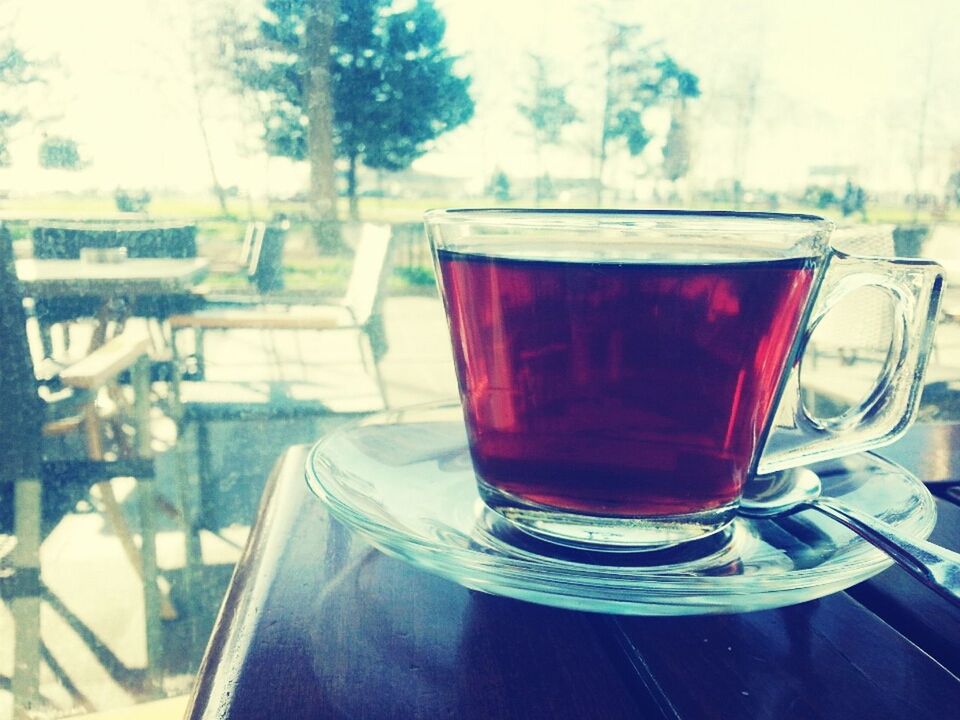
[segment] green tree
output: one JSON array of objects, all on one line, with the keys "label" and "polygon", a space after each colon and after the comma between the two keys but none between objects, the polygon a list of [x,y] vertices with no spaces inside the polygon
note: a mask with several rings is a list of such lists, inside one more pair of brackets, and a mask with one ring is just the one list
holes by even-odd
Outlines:
[{"label": "green tree", "polygon": [[694,73],[684,68],[672,57],[661,50],[658,43],[648,42],[642,37],[642,26],[611,22],[604,46],[604,102],[597,156],[597,203],[602,203],[604,168],[612,148],[619,146],[635,157],[642,153],[654,137],[645,123],[644,113],[653,108],[669,105],[675,108],[682,107],[687,100],[700,96],[699,79]]},{"label": "green tree", "polygon": [[81,157],[77,142],[69,138],[57,136],[44,137],[39,149],[39,162],[42,167],[48,169],[57,169],[78,170],[85,166]]},{"label": "green tree", "polygon": [[564,127],[580,119],[575,107],[566,98],[566,86],[552,82],[545,59],[536,55],[530,55],[533,66],[533,83],[528,101],[517,105],[519,113],[530,123],[537,163],[536,199],[538,203],[544,197],[548,187],[553,187],[549,177],[544,172],[542,158],[543,148],[548,145],[559,145]]},{"label": "green tree", "polygon": [[[333,154],[347,161],[347,190],[352,217],[357,215],[357,169],[361,163],[373,169],[402,170],[428,151],[432,140],[471,119],[475,108],[469,93],[470,79],[455,73],[456,58],[443,47],[445,22],[430,0],[419,0],[407,9],[394,8],[391,0],[339,0],[337,12],[331,17],[331,3],[324,0],[265,0],[266,17],[260,23],[261,46],[240,55],[237,71],[243,84],[267,94],[264,137],[269,153],[297,160],[309,159],[313,176],[332,172],[333,155],[315,153],[315,146],[325,141],[312,135],[319,116],[316,105],[328,103],[332,112],[331,134]],[[330,36],[329,48],[315,38]]]}]

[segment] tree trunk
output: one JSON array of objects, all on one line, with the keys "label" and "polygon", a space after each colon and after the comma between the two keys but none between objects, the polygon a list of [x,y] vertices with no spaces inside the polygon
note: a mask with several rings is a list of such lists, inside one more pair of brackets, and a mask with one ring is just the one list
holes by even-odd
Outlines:
[{"label": "tree trunk", "polygon": [[540,207],[542,191],[541,186],[542,171],[541,148],[541,144],[538,139],[535,139],[535,154],[536,158],[535,163],[536,165],[534,187],[535,201],[535,207]]},{"label": "tree trunk", "polygon": [[226,192],[219,179],[207,129],[206,116],[203,104],[202,92],[198,83],[194,81],[194,91],[197,110],[197,118],[213,187],[223,216],[229,216]]},{"label": "tree trunk", "polygon": [[357,192],[357,181],[356,177],[357,165],[357,157],[355,152],[352,152],[349,157],[349,161],[347,179],[347,189],[349,201],[349,215],[351,220],[355,221],[359,220],[359,214]]},{"label": "tree trunk", "polygon": [[916,149],[916,158],[912,168],[913,203],[912,224],[916,225],[919,221],[920,209],[922,204],[921,191],[921,179],[925,157],[925,141],[927,125],[928,107],[930,96],[930,81],[932,62],[932,52],[928,52],[923,93],[921,97],[920,114],[918,123]]},{"label": "tree trunk", "polygon": [[335,155],[333,128],[334,109],[329,66],[335,19],[339,11],[339,0],[313,0],[307,9],[305,28],[305,53],[308,71],[305,79],[306,109],[308,120],[308,154],[310,166],[310,186],[308,200],[314,227],[315,239],[320,247],[331,249],[341,244],[337,216],[337,198],[334,163]]},{"label": "tree trunk", "polygon": [[598,156],[598,161],[596,183],[596,204],[598,208],[603,206],[604,185],[603,180],[604,169],[606,162],[606,152],[607,134],[605,130],[600,143],[600,148]]},{"label": "tree trunk", "polygon": [[734,209],[741,210],[744,191],[744,181],[746,177],[747,163],[747,158],[751,144],[750,140],[751,130],[757,102],[758,71],[747,76],[744,86],[745,94],[737,98],[737,121],[733,146],[734,150],[734,180],[733,191]]},{"label": "tree trunk", "polygon": [[197,33],[196,18],[193,22],[193,40],[188,57],[198,124],[214,191],[216,196],[223,216],[228,216],[229,212],[227,201],[226,192],[219,179],[207,127],[207,118],[204,103],[204,89],[201,79],[197,54]]}]

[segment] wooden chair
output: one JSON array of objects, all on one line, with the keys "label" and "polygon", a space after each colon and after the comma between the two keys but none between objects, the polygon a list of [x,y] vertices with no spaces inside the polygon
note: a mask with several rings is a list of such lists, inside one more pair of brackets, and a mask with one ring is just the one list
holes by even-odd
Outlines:
[{"label": "wooden chair", "polygon": [[345,296],[339,303],[331,305],[275,304],[242,305],[211,303],[194,313],[172,316],[168,319],[174,338],[179,331],[190,329],[194,335],[194,379],[203,380],[205,373],[205,337],[211,331],[228,332],[232,330],[293,331],[348,331],[357,333],[362,361],[373,373],[383,405],[387,405],[386,393],[378,363],[387,350],[382,315],[383,292],[389,272],[390,229],[386,226],[367,224],[362,227]]},{"label": "wooden chair", "polygon": [[248,272],[250,267],[252,258],[256,248],[260,243],[260,239],[266,227],[266,223],[259,221],[252,221],[247,223],[240,251],[237,257],[211,261],[210,272],[219,273],[231,273]]},{"label": "wooden chair", "polygon": [[[236,259],[222,260],[211,263],[210,271],[214,273],[243,273],[255,294],[249,295],[215,295],[205,286],[196,287],[191,295],[144,297],[138,298],[132,315],[149,319],[151,329],[156,329],[161,340],[155,345],[162,347],[172,342],[172,332],[167,320],[172,316],[182,316],[216,307],[249,307],[263,303],[263,294],[283,289],[283,252],[289,223],[285,221],[267,225],[264,221],[252,221],[247,224],[239,255]],[[161,362],[154,364],[154,380],[169,380],[170,363],[161,358]]]},{"label": "wooden chair", "polygon": [[[176,393],[180,401],[178,411],[181,433],[190,425],[195,426],[201,501],[201,508],[210,508],[211,501],[212,464],[208,425],[212,421],[284,419],[330,415],[360,415],[388,407],[388,401],[379,363],[387,349],[382,313],[383,292],[389,272],[390,229],[386,226],[363,225],[358,239],[351,275],[345,297],[335,305],[271,304],[244,307],[211,305],[197,312],[169,318],[176,349],[178,333],[189,329],[194,335],[194,356],[186,359],[191,367],[190,379],[180,383]],[[228,333],[239,330],[257,330],[270,334],[282,331],[311,332],[353,332],[357,337],[360,363],[374,386],[373,392],[364,392],[355,385],[332,378],[323,382],[241,381],[211,380],[207,378],[205,342],[211,332]]]},{"label": "wooden chair", "polygon": [[[26,716],[30,706],[38,700],[41,644],[40,627],[41,571],[39,563],[40,546],[47,533],[96,485],[107,514],[142,580],[147,628],[148,677],[156,671],[160,640],[159,622],[164,604],[168,613],[173,609],[158,590],[155,542],[152,435],[150,430],[148,336],[129,333],[120,334],[83,359],[40,382],[34,371],[26,328],[27,320],[17,279],[9,232],[0,226],[0,466],[0,534],[14,533],[17,541],[12,552],[13,574],[3,582],[3,597],[10,597],[15,624],[13,689],[16,717]],[[121,515],[109,481],[114,477],[137,477],[142,543],[138,550]],[[117,412],[105,418],[96,401],[105,394],[121,409],[127,405],[126,394],[114,384],[119,373],[131,370],[135,396],[128,416]]]},{"label": "wooden chair", "polygon": [[247,275],[250,283],[259,293],[266,293],[283,289],[283,254],[286,236],[289,223],[284,221],[279,223],[261,224],[260,230],[255,236],[251,245]]},{"label": "wooden chair", "polygon": [[[266,293],[281,290],[283,286],[283,254],[289,222],[282,220],[268,224],[262,221],[253,221],[247,224],[239,256],[235,259],[211,263],[211,272],[232,273],[243,272],[251,286],[258,293]],[[244,299],[232,298],[213,298],[209,301],[221,304],[251,304],[259,299]]]}]

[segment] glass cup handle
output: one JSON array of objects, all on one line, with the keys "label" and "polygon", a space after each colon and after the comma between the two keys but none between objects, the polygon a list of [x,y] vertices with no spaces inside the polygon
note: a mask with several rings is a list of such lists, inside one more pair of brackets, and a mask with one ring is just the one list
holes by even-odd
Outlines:
[{"label": "glass cup handle", "polygon": [[[757,474],[765,474],[804,464],[871,449],[892,442],[904,433],[916,415],[921,394],[923,377],[937,324],[941,292],[944,280],[943,268],[933,261],[856,257],[834,250],[799,347],[787,384],[780,401],[780,408],[758,464]],[[809,340],[823,318],[844,298],[854,291],[866,287],[880,288],[890,296],[894,310],[893,336],[887,357],[873,390],[856,406],[836,418],[818,419],[809,413],[800,396],[801,361]]]}]

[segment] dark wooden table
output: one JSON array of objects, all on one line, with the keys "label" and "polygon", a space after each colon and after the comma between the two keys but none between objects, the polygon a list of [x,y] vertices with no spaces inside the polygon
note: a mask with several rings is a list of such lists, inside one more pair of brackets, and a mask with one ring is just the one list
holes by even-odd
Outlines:
[{"label": "dark wooden table", "polygon": [[[332,520],[304,485],[303,469],[307,447],[297,445],[283,455],[266,490],[256,526],[224,602],[190,705],[190,718],[607,718],[848,718],[914,720],[960,718],[960,612],[895,567],[845,592],[791,607],[737,615],[672,618],[621,617],[560,610],[474,592],[384,556]],[[960,425],[924,425],[884,452],[927,480],[938,499],[939,521],[932,540],[960,549]]]}]

